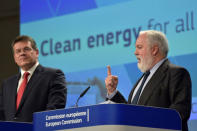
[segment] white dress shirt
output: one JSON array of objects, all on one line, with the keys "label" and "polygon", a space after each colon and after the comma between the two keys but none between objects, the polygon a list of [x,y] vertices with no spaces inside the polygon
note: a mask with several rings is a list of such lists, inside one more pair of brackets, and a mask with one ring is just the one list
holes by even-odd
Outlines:
[{"label": "white dress shirt", "polygon": [[26,72],[29,72],[30,73],[28,77],[28,81],[29,81],[35,70],[39,64],[39,62],[37,62],[34,66],[27,71],[25,71],[21,69],[21,76],[18,83],[17,92],[18,92],[20,86],[24,78],[23,74]]},{"label": "white dress shirt", "polygon": [[[165,57],[164,59],[160,60],[156,65],[155,64],[151,70],[150,68],[150,73],[145,82],[141,91],[139,98],[140,100],[140,97],[145,87],[149,81],[152,77],[153,75],[156,71],[166,59]],[[142,77],[134,91],[134,93],[133,93],[131,101],[132,101],[140,86],[142,82],[143,78],[144,77]]]}]

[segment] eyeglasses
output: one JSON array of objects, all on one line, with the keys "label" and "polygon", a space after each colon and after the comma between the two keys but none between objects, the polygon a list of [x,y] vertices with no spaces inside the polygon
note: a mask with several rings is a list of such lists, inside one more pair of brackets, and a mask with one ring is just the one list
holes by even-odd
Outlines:
[{"label": "eyeglasses", "polygon": [[22,49],[17,49],[13,52],[16,54],[20,54],[22,52],[27,53],[25,52],[29,52],[33,49],[29,47],[26,47]]}]

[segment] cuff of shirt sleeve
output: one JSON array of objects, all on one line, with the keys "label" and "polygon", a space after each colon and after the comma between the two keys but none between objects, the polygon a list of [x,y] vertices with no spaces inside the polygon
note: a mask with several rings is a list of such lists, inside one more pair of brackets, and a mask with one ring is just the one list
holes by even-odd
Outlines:
[{"label": "cuff of shirt sleeve", "polygon": [[116,95],[117,91],[116,89],[110,96],[107,92],[107,94],[106,98],[108,98],[110,100],[111,99]]}]

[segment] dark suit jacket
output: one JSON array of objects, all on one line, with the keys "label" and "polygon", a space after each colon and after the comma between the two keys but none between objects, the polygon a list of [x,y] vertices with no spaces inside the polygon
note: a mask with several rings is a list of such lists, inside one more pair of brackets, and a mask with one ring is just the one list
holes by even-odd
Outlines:
[{"label": "dark suit jacket", "polygon": [[50,68],[42,67],[44,66],[39,65],[35,70],[27,85],[20,103],[18,110],[16,110],[16,98],[18,82],[20,78],[20,73],[16,75],[11,77],[4,81],[1,88],[0,97],[1,120],[10,121],[32,122],[34,112],[38,112],[47,110],[51,110],[61,108],[65,108],[67,91],[66,87],[65,78],[63,72],[59,70]]},{"label": "dark suit jacket", "polygon": [[[189,119],[191,111],[191,81],[190,76],[187,70],[181,67],[172,64],[167,60],[164,61],[164,62],[158,69],[149,81],[143,91],[138,102],[138,105],[161,107],[174,109],[179,112],[180,115],[182,119],[182,127],[183,131],[187,131],[188,129],[187,124],[187,120]],[[136,84],[135,84],[133,89],[132,89],[128,98],[128,103],[123,97],[119,91],[111,100],[118,103],[126,103],[131,104],[131,99],[134,91],[138,83],[142,77],[141,77]]]}]

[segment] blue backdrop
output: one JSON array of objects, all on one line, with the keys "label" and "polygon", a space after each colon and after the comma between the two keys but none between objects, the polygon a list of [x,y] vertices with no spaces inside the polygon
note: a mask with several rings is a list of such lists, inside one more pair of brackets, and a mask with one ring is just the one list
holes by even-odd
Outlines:
[{"label": "blue backdrop", "polygon": [[79,106],[97,104],[105,100],[106,93],[104,80],[107,75],[107,65],[111,65],[112,70],[112,74],[119,76],[119,84],[118,88],[123,94],[127,98],[134,84],[142,73],[137,68],[136,59],[134,55],[135,46],[135,42],[138,35],[139,31],[150,29],[160,30],[166,34],[169,41],[170,52],[168,57],[173,63],[187,68],[190,73],[192,80],[192,112],[189,125],[191,130],[197,129],[197,87],[197,63],[196,59],[197,55],[197,0],[191,0],[189,1],[183,0],[111,0],[39,0],[20,0],[20,34],[30,35],[36,40],[39,50],[39,62],[43,65],[62,69],[66,76],[68,91],[67,108],[74,106],[80,93],[89,86],[91,87],[87,94],[79,101]]}]

